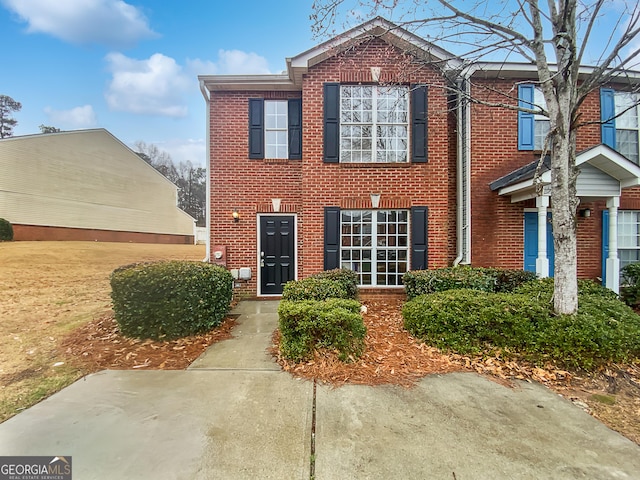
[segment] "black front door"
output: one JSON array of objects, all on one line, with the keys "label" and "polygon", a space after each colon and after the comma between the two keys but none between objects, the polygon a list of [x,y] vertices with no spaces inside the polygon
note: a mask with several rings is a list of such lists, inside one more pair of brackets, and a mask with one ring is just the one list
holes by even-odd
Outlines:
[{"label": "black front door", "polygon": [[261,295],[282,294],[284,284],[295,279],[295,259],[294,216],[260,216],[260,257]]}]

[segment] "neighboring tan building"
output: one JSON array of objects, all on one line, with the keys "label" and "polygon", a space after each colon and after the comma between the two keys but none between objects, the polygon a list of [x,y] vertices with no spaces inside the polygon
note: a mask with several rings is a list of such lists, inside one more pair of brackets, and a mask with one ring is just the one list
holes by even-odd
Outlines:
[{"label": "neighboring tan building", "polygon": [[193,218],[177,207],[177,187],[104,128],[5,138],[0,141],[0,216],[13,224],[15,240],[86,240],[128,242],[194,244],[195,222]]},{"label": "neighboring tan building", "polygon": [[[209,257],[231,269],[251,269],[251,280],[240,284],[246,293],[259,296],[280,294],[286,281],[306,277],[324,269],[347,268],[358,272],[361,290],[400,291],[405,271],[461,264],[533,270],[542,277],[553,275],[553,244],[551,238],[550,172],[547,164],[540,165],[538,184],[533,181],[548,123],[535,115],[517,112],[516,105],[542,104],[536,89],[537,72],[534,65],[510,62],[471,64],[378,17],[288,60],[286,73],[271,75],[204,75],[199,77],[208,108],[210,205]],[[639,72],[627,72],[605,88],[593,90],[581,107],[583,126],[578,132],[577,193],[581,200],[577,224],[579,277],[599,279],[617,292],[620,265],[640,260],[640,186],[638,106],[613,119],[639,98],[623,91],[640,78]],[[492,107],[467,101],[468,95],[489,102],[513,105],[513,109]],[[586,79],[588,67],[579,72]]]}]

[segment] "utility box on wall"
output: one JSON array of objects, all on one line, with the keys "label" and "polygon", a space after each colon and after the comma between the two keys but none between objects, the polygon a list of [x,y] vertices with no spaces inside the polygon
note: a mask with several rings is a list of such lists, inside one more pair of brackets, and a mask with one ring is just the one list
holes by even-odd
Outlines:
[{"label": "utility box on wall", "polygon": [[226,246],[218,245],[214,245],[212,248],[211,259],[211,263],[222,266],[226,268],[227,264]]}]

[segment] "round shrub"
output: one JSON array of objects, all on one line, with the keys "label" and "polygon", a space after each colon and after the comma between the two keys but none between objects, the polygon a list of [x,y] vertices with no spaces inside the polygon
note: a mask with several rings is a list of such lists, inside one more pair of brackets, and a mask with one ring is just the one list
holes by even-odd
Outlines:
[{"label": "round shrub", "polygon": [[328,278],[321,278],[309,277],[301,280],[287,282],[284,287],[283,292],[282,299],[291,301],[314,300],[319,301],[331,298],[336,298],[349,299],[350,295],[341,283]]},{"label": "round shrub", "polygon": [[8,221],[0,217],[0,241],[12,241],[14,236],[12,224]]},{"label": "round shrub", "polygon": [[622,279],[620,291],[621,299],[628,305],[634,308],[638,308],[640,305],[640,263],[635,263],[624,266],[622,270]]},{"label": "round shrub", "polygon": [[170,340],[208,331],[221,323],[229,309],[232,296],[232,275],[222,267],[200,262],[176,261],[166,262],[132,264],[118,268],[111,275],[112,298],[115,317],[122,334],[129,337],[159,340]]},{"label": "round shrub", "polygon": [[360,312],[360,303],[355,300],[335,298],[323,301],[281,301],[278,310],[281,336],[280,348],[284,357],[297,362],[310,358],[316,348],[326,348],[335,349],[338,353],[338,358],[343,361],[359,357],[364,349],[364,338],[366,334],[366,329]]},{"label": "round shrub", "polygon": [[314,275],[311,277],[322,279],[328,279],[337,282],[343,287],[347,294],[348,298],[356,299],[358,294],[358,284],[359,278],[357,273],[351,270],[345,269],[336,269],[324,271]]}]

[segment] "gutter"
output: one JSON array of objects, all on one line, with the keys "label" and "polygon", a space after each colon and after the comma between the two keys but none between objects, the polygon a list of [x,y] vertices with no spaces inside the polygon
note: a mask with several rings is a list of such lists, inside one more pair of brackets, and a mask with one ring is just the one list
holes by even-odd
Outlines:
[{"label": "gutter", "polygon": [[211,201],[211,168],[210,133],[210,98],[204,80],[200,79],[199,83],[201,92],[204,98],[206,106],[206,229],[207,233],[205,242],[206,248],[205,256],[202,262],[210,262],[211,225],[210,215]]}]

